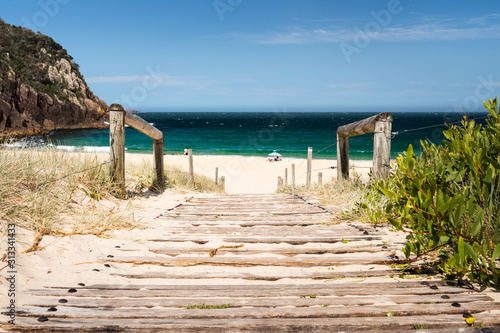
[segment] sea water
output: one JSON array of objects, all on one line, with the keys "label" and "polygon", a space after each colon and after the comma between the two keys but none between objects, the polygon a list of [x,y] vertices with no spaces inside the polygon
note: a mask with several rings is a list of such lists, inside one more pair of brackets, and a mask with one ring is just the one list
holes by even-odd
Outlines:
[{"label": "sea water", "polygon": [[[137,115],[153,125],[164,133],[165,154],[182,154],[185,148],[193,149],[193,154],[204,155],[232,155],[265,157],[270,153],[276,151],[286,157],[306,158],[308,147],[313,147],[314,158],[336,158],[336,128],[377,114],[373,112],[248,112],[201,112],[191,111],[189,112],[150,112]],[[459,125],[464,114],[457,113],[431,112],[392,112],[393,117],[391,151],[392,158],[405,151],[411,143],[417,151],[421,140],[426,140],[440,144],[444,141],[443,130],[447,129],[446,124],[454,123]],[[109,152],[109,129],[86,130],[66,130],[56,131],[45,141],[51,141],[52,145],[64,150],[95,152]],[[357,160],[373,159],[373,133],[350,138],[350,159]],[[152,139],[128,126],[125,131],[126,135],[126,148],[128,153],[152,153]],[[479,118],[477,122],[483,123],[487,113],[467,113],[468,119]]]}]

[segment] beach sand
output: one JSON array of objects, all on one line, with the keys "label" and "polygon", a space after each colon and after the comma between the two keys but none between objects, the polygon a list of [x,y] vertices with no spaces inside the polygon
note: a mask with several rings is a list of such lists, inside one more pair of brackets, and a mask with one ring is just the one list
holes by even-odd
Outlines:
[{"label": "beach sand", "polygon": [[[292,164],[295,164],[296,185],[306,185],[307,159],[285,158],[279,162],[270,162],[264,157],[222,156],[193,155],[194,173],[215,179],[215,171],[218,167],[219,177],[225,176],[226,191],[228,194],[273,193],[277,190],[277,177],[285,178],[285,169],[288,169],[288,185],[292,184]],[[337,165],[337,160],[313,159],[312,163],[311,182],[314,183],[318,182],[318,173],[322,172],[323,182],[328,182],[333,178],[337,179],[337,169],[331,169]],[[169,166],[177,166],[186,172],[189,170],[188,157],[183,155],[165,155],[164,161],[167,172]],[[364,179],[368,179],[368,172],[373,165],[373,161],[351,161],[351,165],[356,166],[350,171],[360,174]],[[142,160],[153,160],[152,155],[144,154],[126,154],[126,160],[138,162]]]}]

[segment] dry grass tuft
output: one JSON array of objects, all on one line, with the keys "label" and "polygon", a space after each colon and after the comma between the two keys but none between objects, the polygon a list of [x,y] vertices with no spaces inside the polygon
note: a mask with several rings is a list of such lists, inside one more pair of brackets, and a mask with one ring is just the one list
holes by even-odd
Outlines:
[{"label": "dry grass tuft", "polygon": [[32,247],[27,252],[38,250],[40,242],[44,235],[56,235],[63,236],[88,234],[104,237],[112,230],[136,228],[139,224],[133,218],[134,200],[129,200],[138,197],[146,197],[159,194],[165,186],[206,191],[220,191],[222,190],[206,177],[196,177],[194,187],[187,183],[187,175],[178,170],[176,178],[166,174],[170,182],[166,184],[153,184],[154,171],[151,162],[127,163],[126,168],[127,200],[121,200],[115,196],[115,187],[109,176],[109,164],[105,163],[103,155],[63,152],[52,149],[35,150],[25,149],[0,149],[0,226],[5,234],[7,223],[15,223],[17,227],[34,231],[37,235]]},{"label": "dry grass tuft", "polygon": [[[369,185],[369,181],[364,181],[359,174],[351,170],[349,181],[340,182],[335,178],[321,185],[314,183],[308,188],[305,186],[300,186],[296,188],[294,193],[299,195],[309,200],[315,200],[320,205],[327,208],[333,214],[335,222],[344,221],[364,220],[366,217],[364,210],[359,210],[359,203],[363,201],[366,189]],[[290,186],[282,188],[277,192],[292,193],[292,188]]]}]

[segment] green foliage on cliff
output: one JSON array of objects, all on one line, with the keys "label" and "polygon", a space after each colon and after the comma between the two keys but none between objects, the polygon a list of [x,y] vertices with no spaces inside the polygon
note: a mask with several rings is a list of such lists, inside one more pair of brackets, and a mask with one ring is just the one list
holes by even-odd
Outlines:
[{"label": "green foliage on cliff", "polygon": [[[440,260],[438,266],[448,277],[460,279],[466,275],[470,280],[500,289],[500,116],[497,98],[484,103],[485,107],[490,113],[485,127],[470,120],[464,120],[461,126],[452,126],[443,133],[447,139],[444,146],[422,142],[422,153],[416,156],[411,145],[404,156],[400,155],[396,163],[396,173],[388,180],[374,183],[379,195],[368,194],[365,206],[368,210],[368,214],[373,220],[386,219],[397,229],[406,231],[408,235],[404,251],[407,257],[414,253],[418,257],[435,252],[439,255]],[[382,200],[385,204],[384,209],[369,203]]]},{"label": "green foliage on cliff", "polygon": [[22,83],[28,84],[39,92],[45,93],[51,96],[57,95],[61,101],[68,98],[63,94],[64,84],[50,80],[48,73],[48,69],[49,65],[54,66],[62,59],[66,59],[71,64],[72,70],[78,77],[83,78],[79,70],[79,66],[73,62],[73,59],[61,45],[57,43],[51,38],[40,33],[36,33],[26,28],[11,25],[6,23],[0,18],[0,94],[4,94],[8,90],[7,81],[7,76],[10,69],[14,71],[18,80]]}]

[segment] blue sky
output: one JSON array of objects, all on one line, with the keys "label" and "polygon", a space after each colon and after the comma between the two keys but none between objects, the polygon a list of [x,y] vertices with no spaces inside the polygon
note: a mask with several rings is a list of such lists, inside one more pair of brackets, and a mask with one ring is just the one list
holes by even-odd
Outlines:
[{"label": "blue sky", "polygon": [[270,108],[323,107],[333,110],[385,107],[404,111],[419,107],[432,107],[437,111],[481,110],[482,99],[494,97],[500,90],[500,2],[496,0],[482,1],[348,0],[147,0],[138,1],[122,0],[31,0],[15,1],[1,0],[0,17],[8,23],[28,27],[51,36],[74,57],[93,92],[108,103],[119,102],[130,108],[145,110],[198,107],[227,108],[256,107]]}]

